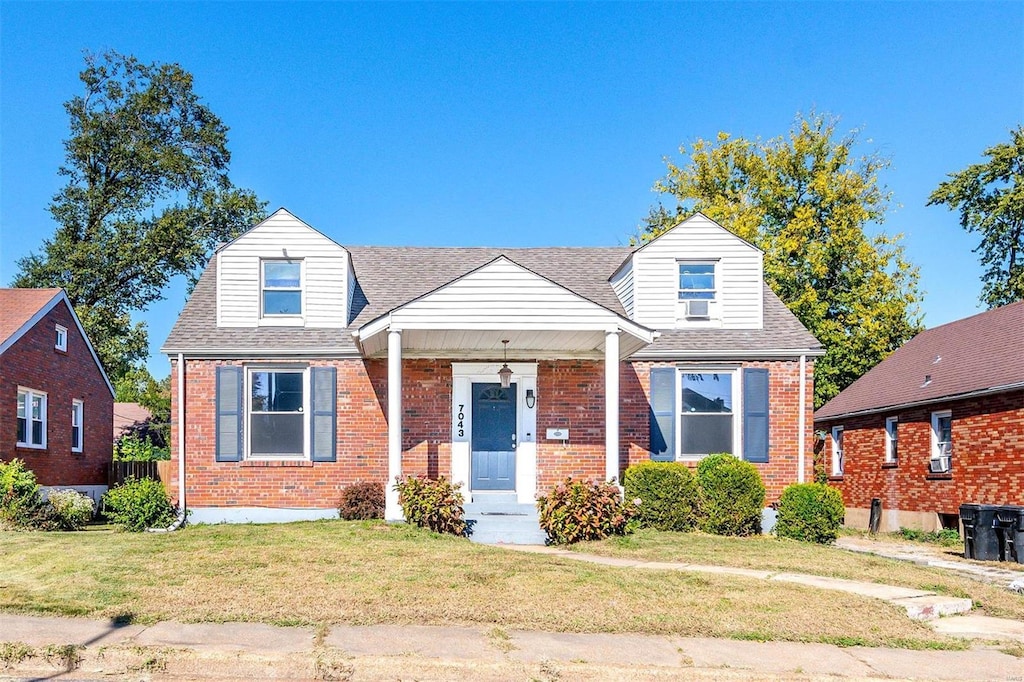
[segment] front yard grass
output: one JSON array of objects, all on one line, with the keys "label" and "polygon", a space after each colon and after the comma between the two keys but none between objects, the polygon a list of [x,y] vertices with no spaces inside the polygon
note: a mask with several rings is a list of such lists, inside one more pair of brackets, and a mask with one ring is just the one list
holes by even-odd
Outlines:
[{"label": "front yard grass", "polygon": [[[332,521],[275,525],[198,526],[167,534],[79,533],[0,533],[0,609],[27,613],[114,618],[123,621],[247,621],[280,624],[467,624],[488,628],[584,632],[626,632],[751,639],[766,639],[923,648],[962,648],[963,642],[933,633],[926,625],[909,620],[901,610],[877,600],[794,585],[729,576],[595,566],[552,556],[526,554],[473,544],[463,539],[436,536],[412,527],[371,522]],[[771,540],[772,544],[688,535],[642,533],[638,538],[589,545],[585,548],[603,553],[790,570],[857,577],[857,566],[869,566],[879,580],[959,586],[960,581],[923,569],[834,550]]]},{"label": "front yard grass", "polygon": [[642,530],[632,535],[613,538],[600,542],[578,544],[573,550],[607,556],[662,562],[666,561],[747,568],[779,572],[794,572],[885,584],[932,591],[946,595],[971,598],[984,615],[1024,620],[1024,597],[998,586],[985,583],[944,570],[831,547],[766,536],[735,538],[693,533],[684,534]]}]

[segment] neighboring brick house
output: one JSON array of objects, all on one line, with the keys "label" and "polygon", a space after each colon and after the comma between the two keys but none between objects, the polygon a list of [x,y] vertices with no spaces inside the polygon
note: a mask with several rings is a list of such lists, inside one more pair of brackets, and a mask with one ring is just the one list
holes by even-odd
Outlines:
[{"label": "neighboring brick house", "polygon": [[0,289],[0,460],[23,459],[43,486],[74,488],[97,499],[105,491],[112,450],[113,389],[63,289]]},{"label": "neighboring brick house", "polygon": [[145,430],[153,416],[150,410],[138,403],[132,402],[115,402],[113,406],[113,442],[115,443],[123,436]]},{"label": "neighboring brick house", "polygon": [[[444,475],[460,483],[470,504],[500,503],[532,508],[536,497],[567,476],[601,479],[619,478],[626,465],[649,458],[696,462],[706,453],[727,451],[757,463],[773,502],[787,484],[810,477],[813,365],[821,347],[762,281],[762,253],[699,213],[641,248],[448,248],[342,247],[282,209],[215,253],[162,349],[172,362],[172,490],[199,521],[278,520],[332,516],[343,487],[368,479],[388,484],[386,518],[402,518],[391,483],[400,474]],[[510,370],[504,389],[498,373]]]},{"label": "neighboring brick house", "polygon": [[882,501],[882,530],[898,530],[901,526],[929,530],[956,526],[961,503],[1024,504],[1024,302],[1018,302],[921,332],[817,411],[814,425],[824,433],[824,460],[832,484],[841,490],[847,507],[846,525],[866,528],[873,497]]}]

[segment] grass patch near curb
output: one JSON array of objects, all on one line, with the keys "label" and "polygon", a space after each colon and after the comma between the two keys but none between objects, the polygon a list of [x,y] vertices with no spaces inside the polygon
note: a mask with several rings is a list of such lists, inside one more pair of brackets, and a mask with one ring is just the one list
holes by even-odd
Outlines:
[{"label": "grass patch near curb", "polygon": [[643,530],[634,534],[592,543],[582,543],[573,547],[575,551],[639,560],[725,566],[780,572],[801,573],[899,586],[930,591],[949,596],[970,598],[986,615],[1024,620],[1024,595],[1017,594],[998,586],[985,583],[945,570],[833,547],[768,536],[759,536],[744,538],[715,536],[699,533],[677,533]]},{"label": "grass patch near curb", "polygon": [[[816,642],[852,641],[859,644],[908,648],[964,648],[963,641],[939,635],[885,602],[808,587],[721,575],[608,567],[478,545],[459,538],[434,535],[416,528],[373,522],[326,521],[293,524],[198,526],[167,534],[83,533],[1,533],[6,559],[0,566],[0,609],[26,613],[123,619],[142,623],[166,620],[189,622],[249,621],[282,625],[369,624],[478,625],[492,632],[517,629],[574,632],[638,633]],[[630,552],[629,546],[594,545],[609,552]],[[726,554],[742,554],[743,546],[734,546]],[[777,554],[786,554],[792,548],[776,546]]]}]

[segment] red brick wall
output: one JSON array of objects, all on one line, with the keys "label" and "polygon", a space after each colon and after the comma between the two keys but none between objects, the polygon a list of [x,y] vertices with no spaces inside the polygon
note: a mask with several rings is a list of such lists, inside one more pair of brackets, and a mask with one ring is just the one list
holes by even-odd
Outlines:
[{"label": "red brick wall", "polygon": [[[0,357],[0,460],[23,459],[43,486],[105,485],[112,452],[113,398],[67,306],[60,302]],[[46,449],[17,447],[17,393],[19,386],[47,393]],[[72,403],[74,399],[83,400],[84,424],[83,452],[71,453],[71,425]],[[58,324],[68,329],[68,352],[55,350],[55,328]]]},{"label": "red brick wall", "polygon": [[[769,370],[769,462],[755,464],[766,487],[766,500],[769,505],[777,500],[785,487],[798,481],[799,459],[799,361],[759,361],[739,363],[742,368],[763,368]],[[648,459],[650,368],[659,366],[672,367],[677,363],[635,362],[631,367],[625,365],[620,387],[623,404],[621,410],[621,437],[626,465]],[[813,444],[813,362],[807,361],[805,369],[805,428],[803,436],[805,443],[805,481],[811,481],[813,474],[812,448]]]},{"label": "red brick wall", "polygon": [[[841,491],[847,508],[870,508],[872,498],[881,498],[883,510],[957,514],[961,503],[1024,504],[1024,390],[967,400],[953,401],[843,420],[820,421],[815,427],[829,432],[824,450],[826,466],[831,473],[831,429],[835,426],[844,426],[844,476],[830,480]],[[953,450],[951,473],[945,475],[929,473],[928,466],[932,451],[931,413],[951,409]],[[898,416],[899,457],[896,466],[885,465],[885,419]]]},{"label": "red brick wall", "polygon": [[[384,480],[387,475],[387,371],[386,360],[313,361],[316,366],[332,365],[338,369],[338,462],[228,463],[215,462],[214,408],[215,370],[220,361],[193,360],[186,363],[187,408],[186,451],[189,507],[230,506],[325,508],[335,505],[343,487],[360,480]],[[566,444],[537,438],[538,490],[542,492],[567,476],[604,480],[604,372],[602,360],[539,361],[537,434],[544,434],[548,428],[570,428],[571,441]],[[403,362],[403,470],[405,474],[451,475],[451,361],[414,359]],[[746,365],[769,368],[770,412],[770,463],[757,465],[768,488],[769,502],[776,500],[783,487],[797,480],[797,452],[798,362],[770,362]],[[620,368],[620,469],[646,458],[649,436],[648,372],[653,363],[622,364]],[[172,454],[175,460],[170,488],[173,497],[177,495],[177,373],[172,366]],[[810,433],[813,383],[808,363],[806,430]],[[809,477],[811,452],[808,439],[807,468]]]}]

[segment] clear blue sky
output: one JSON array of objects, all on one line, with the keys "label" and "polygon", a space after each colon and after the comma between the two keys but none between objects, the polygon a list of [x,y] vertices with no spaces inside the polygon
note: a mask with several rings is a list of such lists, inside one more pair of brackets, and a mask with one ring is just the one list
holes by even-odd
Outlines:
[{"label": "clear blue sky", "polygon": [[[1024,3],[753,3],[599,4],[29,3],[2,1],[0,17],[0,283],[10,283],[17,259],[36,249],[55,229],[46,206],[63,181],[57,173],[68,128],[62,102],[78,92],[83,50],[117,49],[148,61],[177,62],[195,75],[195,89],[231,129],[232,178],[276,207],[283,206],[343,244],[478,245],[605,245],[626,243],[657,198],[649,189],[680,144],[724,130],[738,135],[771,137],[786,131],[796,112],[815,109],[840,115],[845,128],[861,127],[865,150],[878,150],[894,161],[883,177],[898,203],[883,228],[904,234],[908,257],[921,267],[925,320],[929,327],[977,312],[980,287],[974,237],[963,233],[953,212],[923,204],[944,176],[980,159],[984,147],[1009,139],[1009,129],[1024,121]],[[156,355],[186,297],[180,281],[147,313],[156,377],[168,372],[167,360]]]}]

